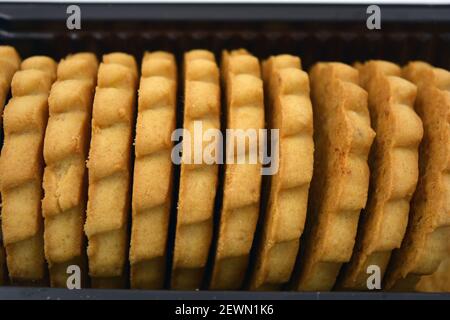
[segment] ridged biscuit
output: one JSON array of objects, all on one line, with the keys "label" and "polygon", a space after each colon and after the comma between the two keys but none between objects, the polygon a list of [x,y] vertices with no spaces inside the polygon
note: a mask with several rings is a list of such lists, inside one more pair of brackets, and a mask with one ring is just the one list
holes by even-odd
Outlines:
[{"label": "ridged biscuit", "polygon": [[3,114],[3,110],[5,103],[5,101],[9,93],[12,79],[14,74],[20,67],[21,63],[21,59],[14,47],[8,46],[0,46],[0,113]]},{"label": "ridged biscuit", "polygon": [[[213,216],[218,176],[218,165],[205,163],[203,159],[201,164],[182,163],[181,168],[175,243],[173,261],[173,270],[171,280],[171,287],[177,289],[193,289],[200,288],[203,280],[205,267],[211,243],[213,228]],[[201,124],[203,131],[199,141],[203,147],[203,152],[212,141],[204,136],[207,130],[220,130],[220,102],[219,71],[213,54],[205,50],[192,50],[184,54],[184,129],[190,133],[190,139],[184,138],[183,143],[183,157],[188,155],[187,148],[190,148],[190,160],[194,162],[194,137],[194,126]],[[217,151],[220,146],[220,141],[214,141]]]},{"label": "ridged biscuit", "polygon": [[264,289],[280,289],[281,285],[289,281],[293,270],[299,247],[299,239],[303,230],[306,216],[309,186],[312,177],[314,148],[313,137],[313,118],[308,74],[301,70],[301,62],[298,57],[287,55],[274,56],[263,62],[263,75],[268,105],[270,128],[279,129],[279,146],[278,171],[271,179],[267,209],[261,242],[258,249],[254,272],[251,279],[250,288],[259,290]]},{"label": "ridged biscuit", "polygon": [[47,268],[45,263],[43,241],[43,224],[41,210],[43,163],[42,155],[44,135],[48,117],[48,104],[47,100],[52,84],[55,79],[56,65],[55,61],[50,58],[41,56],[34,56],[23,61],[20,70],[14,74],[11,85],[12,95],[4,111],[4,130],[5,134],[0,163],[1,186],[3,217],[2,221],[3,239],[6,250],[9,275],[12,284],[44,284]]},{"label": "ridged biscuit", "polygon": [[410,82],[401,78],[401,68],[395,64],[385,61],[378,61],[372,60],[357,67],[360,73],[361,85],[369,94],[369,109],[371,117],[371,122],[376,134],[369,158],[371,177],[367,205],[361,219],[357,240],[351,261],[344,267],[342,280],[338,285],[339,289],[352,290],[367,290],[367,268],[371,265],[379,266],[383,277],[393,249],[399,248],[407,227],[410,201],[416,187],[418,176],[418,147],[423,135],[422,122],[414,110],[414,106],[417,90],[416,86]]},{"label": "ridged biscuit", "polygon": [[145,52],[142,63],[142,73],[139,90],[138,113],[136,126],[135,155],[132,207],[132,226],[130,256],[131,270],[131,287],[145,289],[159,289],[163,287],[164,283],[166,264],[166,251],[172,194],[173,166],[171,158],[172,145],[171,137],[176,125],[176,98],[177,76],[175,57],[170,53],[158,51],[159,52]]},{"label": "ridged biscuit", "polygon": [[423,62],[410,62],[403,70],[403,76],[418,86],[418,94],[415,105],[416,111],[422,119],[424,130],[424,137],[419,150],[419,179],[416,191],[412,199],[410,218],[406,233],[400,249],[396,251],[392,258],[385,279],[384,289],[402,291],[413,290],[421,276],[434,273],[447,255],[448,235],[450,231],[450,91],[450,72],[442,69],[435,68]]},{"label": "ridged biscuit", "polygon": [[[259,214],[262,166],[259,160],[254,164],[250,163],[249,159],[257,154],[251,154],[247,144],[245,151],[245,159],[237,158],[237,148],[234,148],[234,163],[227,163],[225,167],[223,201],[221,211],[219,231],[210,285],[210,289],[237,289],[242,286],[249,260],[249,255]],[[265,124],[264,115],[263,86],[258,59],[243,49],[228,52],[224,50],[222,58],[222,79],[225,90],[226,102],[226,114],[227,122],[226,129],[256,130],[256,137],[248,136],[250,143],[259,145],[259,129],[263,129]],[[226,157],[230,159],[230,138],[227,142]],[[238,160],[245,160],[244,163],[237,163]],[[238,139],[233,138],[235,146]]]},{"label": "ridged biscuit", "polygon": [[[7,46],[0,46],[0,113],[3,114],[3,108],[10,89],[11,82],[13,75],[19,68],[21,59],[17,52],[13,47]],[[2,238],[2,232],[0,227],[0,285],[4,284],[7,280],[6,260],[5,255]],[[3,118],[1,117],[0,121],[3,121]],[[0,214],[0,223],[1,221],[1,212]]]},{"label": "ridged biscuit", "polygon": [[59,63],[57,70],[57,80],[53,85],[48,99],[49,107],[49,117],[44,142],[44,158],[46,166],[44,172],[43,186],[45,195],[42,201],[42,210],[44,218],[44,235],[45,255],[49,266],[51,287],[67,287],[67,266],[72,265],[80,266],[82,279],[86,280],[87,272],[85,265],[85,252],[83,226],[85,217],[87,186],[86,158],[88,152],[93,94],[96,83],[98,64],[96,57],[91,53],[79,53],[68,56]]},{"label": "ridged biscuit", "polygon": [[125,268],[127,263],[129,243],[128,226],[128,214],[130,206],[131,148],[135,114],[135,102],[138,74],[136,62],[133,56],[123,53],[116,52],[103,56],[103,61],[98,68],[97,85],[93,103],[89,157],[87,164],[89,177],[88,198],[86,215],[85,232],[88,239],[87,253],[92,287],[97,288],[121,288],[126,287],[128,280]]},{"label": "ridged biscuit", "polygon": [[304,236],[305,246],[300,259],[300,274],[296,284],[297,290],[310,291],[322,291],[331,290],[342,264],[350,260],[354,245],[360,211],[366,204],[369,180],[368,154],[375,134],[370,125],[370,119],[367,103],[367,92],[360,87],[358,70],[341,63],[331,62],[329,63],[317,63],[310,71],[314,119],[314,140],[315,144],[314,171],[309,198],[309,212]]}]

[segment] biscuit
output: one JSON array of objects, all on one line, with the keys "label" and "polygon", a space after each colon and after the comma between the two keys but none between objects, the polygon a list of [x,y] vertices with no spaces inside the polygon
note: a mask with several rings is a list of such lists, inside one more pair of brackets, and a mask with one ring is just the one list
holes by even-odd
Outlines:
[{"label": "biscuit", "polygon": [[3,114],[3,110],[5,103],[7,97],[9,93],[12,79],[14,74],[20,67],[21,63],[21,59],[14,47],[8,46],[0,46],[0,113]]},{"label": "biscuit", "polygon": [[372,126],[377,134],[370,153],[369,160],[371,175],[367,205],[361,218],[358,236],[352,258],[342,271],[343,277],[337,287],[347,290],[367,290],[367,269],[371,264],[379,267],[383,277],[393,249],[399,248],[407,227],[410,201],[416,187],[418,176],[418,147],[423,135],[422,122],[414,110],[414,106],[417,90],[416,86],[410,82],[401,78],[401,68],[395,64],[384,61],[369,61],[358,67],[360,74],[361,86],[368,91],[368,102]]},{"label": "biscuit", "polygon": [[[17,52],[13,47],[7,46],[0,46],[0,109],[0,113],[3,114],[3,109],[5,102],[7,96],[10,90],[11,81],[14,73],[19,69],[21,59]],[[0,227],[0,285],[6,283],[7,279],[6,261],[4,248],[3,247],[2,236],[2,232]],[[0,121],[2,121],[4,117],[1,117]],[[0,215],[0,223],[1,221],[1,213]]]},{"label": "biscuit", "polygon": [[52,83],[55,79],[56,63],[50,57],[36,56],[23,61],[20,68],[13,76],[11,86],[12,96],[4,110],[4,143],[1,155],[0,166],[2,205],[2,221],[3,239],[6,251],[9,276],[12,284],[42,285],[46,276],[47,267],[45,263],[43,241],[43,224],[41,210],[43,163],[42,155],[44,135],[48,117],[48,105],[47,100]]},{"label": "biscuit", "polygon": [[341,63],[331,62],[329,63],[317,63],[310,71],[314,119],[314,141],[315,145],[314,172],[310,189],[308,214],[304,237],[305,245],[299,260],[299,276],[295,285],[298,290],[309,291],[326,291],[332,288],[342,264],[350,260],[354,245],[360,211],[366,204],[369,180],[368,154],[375,134],[370,125],[370,119],[367,103],[367,92],[360,87],[358,70]]},{"label": "biscuit", "polygon": [[[225,90],[226,106],[227,129],[257,130],[256,135],[247,135],[246,139],[249,143],[245,149],[245,154],[238,155],[235,147],[232,151],[231,146],[236,146],[239,137],[232,137],[226,141],[226,152],[227,162],[225,166],[223,199],[220,218],[220,223],[216,249],[210,284],[210,289],[237,289],[242,287],[249,260],[249,255],[259,214],[261,183],[261,171],[262,167],[260,161],[251,164],[249,160],[256,154],[251,154],[250,144],[259,145],[259,129],[263,129],[265,125],[263,87],[258,59],[242,49],[229,52],[224,50],[222,58],[222,79]],[[244,163],[237,162],[245,155]],[[230,154],[233,150],[233,160]]]},{"label": "biscuit", "polygon": [[82,279],[86,280],[85,253],[83,226],[85,217],[87,185],[86,159],[88,152],[93,93],[96,84],[98,64],[96,56],[90,53],[78,53],[67,57],[58,63],[57,74],[57,80],[52,86],[48,100],[49,108],[49,117],[44,140],[44,158],[46,166],[44,171],[43,186],[45,195],[42,201],[42,210],[44,218],[44,240],[45,254],[50,273],[50,282],[52,287],[66,287],[68,278],[67,267],[74,264],[80,267]]},{"label": "biscuit", "polygon": [[166,269],[167,240],[172,196],[173,165],[171,157],[172,145],[171,137],[176,125],[176,98],[177,76],[176,65],[174,56],[166,52],[145,52],[142,63],[142,72],[139,91],[135,146],[135,156],[132,203],[132,225],[130,255],[131,273],[131,288],[158,289],[163,287]]},{"label": "biscuit", "polygon": [[418,86],[418,93],[415,108],[423,123],[424,137],[419,149],[419,178],[416,190],[411,203],[410,217],[406,233],[400,249],[394,253],[385,278],[384,288],[388,290],[405,291],[413,290],[421,276],[434,273],[447,255],[448,235],[450,231],[450,121],[450,72],[435,68],[423,62],[410,62],[403,70],[403,76]]},{"label": "biscuit", "polygon": [[[190,133],[190,139],[184,138],[183,155],[190,148],[191,163],[181,163],[180,182],[178,204],[177,221],[173,262],[173,270],[171,280],[171,287],[177,289],[195,289],[201,286],[212,238],[214,205],[218,179],[218,165],[205,163],[193,164],[194,158],[194,126],[202,126],[203,134],[208,130],[220,130],[220,102],[219,71],[213,54],[205,50],[192,50],[184,54],[184,129]],[[200,140],[204,151],[210,141],[203,135]],[[214,141],[216,150],[218,150],[220,141]]]},{"label": "biscuit", "polygon": [[272,56],[267,60],[262,65],[268,113],[271,128],[279,129],[279,144],[278,173],[270,177],[271,178],[267,209],[262,236],[257,253],[254,271],[251,278],[250,288],[258,290],[265,289],[280,289],[281,285],[289,281],[293,270],[299,247],[299,239],[303,230],[306,215],[309,186],[312,177],[314,148],[313,139],[313,118],[308,74],[301,70],[301,62],[298,57],[287,55]]},{"label": "biscuit", "polygon": [[87,165],[89,178],[88,199],[86,215],[85,232],[88,239],[87,253],[92,287],[97,288],[104,288],[125,287],[128,281],[125,268],[127,261],[129,244],[128,225],[128,214],[130,206],[131,147],[135,113],[135,95],[137,84],[137,67],[135,59],[130,55],[122,53],[112,53],[103,56],[103,63],[99,65],[97,85],[93,104],[91,130],[91,141]]}]

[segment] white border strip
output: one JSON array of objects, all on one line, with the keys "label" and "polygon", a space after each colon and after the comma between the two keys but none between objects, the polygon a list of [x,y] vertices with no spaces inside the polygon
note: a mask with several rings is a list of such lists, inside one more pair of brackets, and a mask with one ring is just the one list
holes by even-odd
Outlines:
[{"label": "white border strip", "polygon": [[226,3],[235,4],[319,4],[323,5],[342,4],[369,4],[386,5],[390,4],[403,5],[443,5],[450,4],[450,0],[433,0],[429,1],[419,0],[380,0],[376,1],[372,0],[328,0],[324,1],[316,0],[246,0],[191,0],[187,1],[175,0],[167,0],[163,1],[159,0],[132,0],[128,1],[124,0],[76,0],[72,1],[68,0],[36,0],[32,1],[14,0],[0,0],[0,3],[66,3],[70,4],[87,3],[107,4],[108,3],[144,3],[167,4],[228,4]]}]

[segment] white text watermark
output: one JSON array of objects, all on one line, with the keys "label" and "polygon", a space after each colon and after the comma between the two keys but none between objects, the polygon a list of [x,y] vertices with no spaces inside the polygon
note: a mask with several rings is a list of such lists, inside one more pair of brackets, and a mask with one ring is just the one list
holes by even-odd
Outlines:
[{"label": "white text watermark", "polygon": [[172,151],[171,155],[173,163],[178,164],[262,164],[261,175],[273,175],[278,172],[279,162],[279,129],[225,129],[225,138],[221,130],[214,128],[209,128],[204,130],[202,121],[193,121],[193,130],[189,130],[181,128],[174,130],[171,136],[172,141],[177,142]]}]

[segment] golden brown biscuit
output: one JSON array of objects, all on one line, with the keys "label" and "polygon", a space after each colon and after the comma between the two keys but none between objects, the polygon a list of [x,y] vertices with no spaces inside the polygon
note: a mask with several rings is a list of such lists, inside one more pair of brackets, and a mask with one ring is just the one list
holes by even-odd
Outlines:
[{"label": "golden brown biscuit", "polygon": [[130,156],[135,113],[135,95],[137,84],[137,65],[133,56],[122,53],[112,53],[103,56],[103,61],[100,65],[98,72],[98,80],[93,104],[89,158],[87,164],[89,176],[88,201],[87,205],[85,230],[88,241],[87,253],[92,287],[97,288],[121,288],[126,286],[128,278],[125,271],[129,247],[128,224],[128,214],[130,206],[130,177],[131,171]]},{"label": "golden brown biscuit", "polygon": [[314,115],[314,140],[315,144],[314,171],[309,198],[309,212],[307,220],[304,251],[300,259],[300,273],[296,286],[298,290],[311,291],[326,291],[332,288],[342,264],[350,259],[353,250],[360,211],[366,204],[369,179],[369,168],[367,162],[369,150],[375,135],[370,126],[370,119],[367,104],[367,92],[360,87],[358,70],[344,64],[333,62],[329,63],[317,63],[311,70],[310,74]]},{"label": "golden brown biscuit", "polygon": [[98,64],[96,57],[90,53],[78,53],[67,57],[60,62],[57,69],[57,80],[52,87],[48,101],[50,114],[45,135],[44,146],[44,158],[46,166],[44,172],[43,186],[45,193],[42,203],[42,210],[44,218],[44,233],[45,255],[49,266],[51,287],[66,287],[67,277],[67,266],[72,265],[80,266],[82,278],[86,279],[84,238],[83,227],[85,216],[87,186],[86,171],[86,160],[88,152],[93,93],[96,84]]},{"label": "golden brown biscuit", "polygon": [[163,287],[164,283],[166,263],[166,251],[172,192],[173,168],[171,157],[172,146],[171,135],[175,128],[176,114],[176,98],[177,76],[176,65],[174,56],[166,52],[145,52],[142,63],[142,74],[139,91],[138,112],[136,127],[134,178],[133,183],[132,214],[132,226],[130,256],[131,270],[131,288],[156,289]]},{"label": "golden brown biscuit", "polygon": [[[181,162],[181,169],[176,232],[173,262],[173,270],[171,280],[171,287],[177,289],[193,289],[200,288],[203,280],[205,267],[211,243],[213,228],[213,214],[218,176],[218,164],[193,164]],[[219,71],[213,54],[205,50],[192,50],[184,54],[184,129],[188,131],[191,139],[183,139],[183,153],[189,146],[191,161],[194,161],[194,126],[202,125],[203,135],[208,129],[220,130],[220,100]],[[212,141],[202,136],[201,141],[204,148]],[[219,146],[219,141],[215,141],[216,151]]]},{"label": "golden brown biscuit", "polygon": [[[210,289],[237,289],[242,286],[248,263],[250,251],[259,214],[261,179],[261,164],[259,160],[254,164],[250,163],[250,149],[247,144],[245,151],[245,163],[238,163],[236,148],[234,148],[234,163],[226,163],[225,169],[223,201],[221,211],[219,231],[214,263],[210,285]],[[264,107],[263,86],[258,59],[250,54],[245,50],[241,49],[229,52],[224,50],[222,58],[222,77],[226,95],[226,107],[227,129],[255,130],[264,129]],[[255,136],[248,135],[246,140],[253,144],[259,144],[259,135],[257,131]],[[236,146],[237,136],[227,140],[227,158],[229,157],[230,145],[234,144]]]},{"label": "golden brown biscuit", "polygon": [[56,63],[50,57],[36,56],[23,61],[20,70],[14,74],[11,85],[12,95],[4,111],[4,143],[1,155],[0,166],[2,205],[2,221],[3,239],[6,250],[9,276],[13,284],[43,284],[47,268],[45,264],[43,241],[43,224],[41,210],[43,163],[42,155],[44,135],[48,117],[48,105],[47,100],[52,83],[55,79]]},{"label": "golden brown biscuit", "polygon": [[299,239],[303,230],[306,215],[309,186],[312,177],[314,148],[313,139],[313,118],[308,74],[301,70],[301,62],[298,57],[287,55],[274,56],[263,62],[263,75],[268,104],[270,127],[279,129],[279,164],[278,173],[271,177],[271,182],[262,240],[259,244],[255,266],[250,285],[250,289],[279,289],[282,284],[287,283],[290,279],[297,255],[299,246]]},{"label": "golden brown biscuit", "polygon": [[447,255],[448,235],[450,231],[450,108],[450,72],[435,68],[423,62],[411,62],[403,70],[403,76],[418,86],[418,94],[415,105],[416,111],[422,119],[424,130],[424,136],[419,151],[419,178],[416,191],[412,199],[410,218],[405,236],[400,249],[396,251],[391,260],[385,279],[385,288],[389,290],[404,291],[413,290],[421,276],[434,273]]},{"label": "golden brown biscuit", "polygon": [[[21,59],[17,52],[13,47],[7,46],[0,46],[0,113],[3,114],[3,108],[10,89],[11,82],[13,75],[19,68]],[[7,280],[6,260],[5,256],[5,252],[3,247],[2,234],[1,227],[0,229],[0,285],[4,284]],[[0,214],[0,223],[1,221],[1,212]],[[4,119],[1,117],[0,122]]]},{"label": "golden brown biscuit", "polygon": [[369,108],[372,126],[377,134],[370,155],[370,162],[371,178],[369,195],[366,208],[360,222],[360,228],[352,258],[348,265],[344,267],[342,280],[338,285],[339,289],[354,290],[367,290],[367,270],[370,265],[375,265],[379,267],[383,277],[393,249],[399,248],[406,230],[409,212],[409,203],[416,187],[418,176],[418,147],[423,135],[422,122],[414,110],[414,103],[417,91],[416,86],[410,82],[401,78],[401,68],[391,62],[371,60],[358,67],[362,87],[368,91],[369,97]]},{"label": "golden brown biscuit", "polygon": [[3,108],[5,104],[5,101],[9,93],[12,79],[14,74],[19,68],[21,64],[21,59],[14,47],[8,46],[0,46],[0,113],[3,114]]}]

